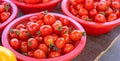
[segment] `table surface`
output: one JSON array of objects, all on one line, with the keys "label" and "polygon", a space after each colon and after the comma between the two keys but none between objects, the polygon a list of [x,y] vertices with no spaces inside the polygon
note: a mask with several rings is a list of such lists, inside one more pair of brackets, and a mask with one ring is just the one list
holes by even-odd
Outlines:
[{"label": "table surface", "polygon": [[[80,54],[75,58],[71,61],[93,61],[101,52],[107,48],[110,44],[120,33],[120,26],[118,26],[109,32],[103,35],[99,36],[91,36],[87,35],[87,40],[86,45],[84,49],[81,53],[82,54]],[[60,3],[55,10],[54,12],[61,13],[62,13],[60,9]],[[18,17],[22,16],[23,15],[21,11],[19,11],[19,13]]]}]

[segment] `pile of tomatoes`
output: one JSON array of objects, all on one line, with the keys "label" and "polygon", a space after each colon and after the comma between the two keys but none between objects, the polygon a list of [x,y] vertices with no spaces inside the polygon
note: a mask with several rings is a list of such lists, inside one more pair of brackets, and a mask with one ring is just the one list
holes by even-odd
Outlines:
[{"label": "pile of tomatoes", "polygon": [[69,9],[72,14],[81,19],[89,21],[100,22],[100,23],[113,21],[119,18],[120,16],[120,0],[70,0],[70,2]]},{"label": "pile of tomatoes", "polygon": [[11,15],[10,10],[10,4],[7,2],[2,2],[0,5],[0,23],[2,23],[6,21],[10,16]]},{"label": "pile of tomatoes", "polygon": [[17,1],[24,2],[29,4],[33,4],[42,3],[46,3],[52,1],[50,0],[19,0]]},{"label": "pile of tomatoes", "polygon": [[81,40],[81,38],[84,34],[85,33],[80,30],[75,29],[66,18],[61,17],[59,18],[55,16],[51,13],[47,13],[46,11],[44,12],[42,12],[37,15],[31,16],[30,18],[26,20],[26,22],[19,24],[14,28],[11,28],[9,31],[9,40],[10,40],[9,42],[12,48],[19,52],[20,53],[26,56],[37,58],[51,58],[58,57],[62,55],[66,54],[72,51],[75,47],[75,43],[80,40]]}]

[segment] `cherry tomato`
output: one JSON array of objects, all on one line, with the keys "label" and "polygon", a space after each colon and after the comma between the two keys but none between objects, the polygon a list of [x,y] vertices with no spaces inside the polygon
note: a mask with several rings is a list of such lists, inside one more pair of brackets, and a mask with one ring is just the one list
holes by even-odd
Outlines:
[{"label": "cherry tomato", "polygon": [[51,24],[55,23],[56,19],[54,15],[49,13],[45,15],[44,18],[44,23],[47,25],[53,25]]},{"label": "cherry tomato", "polygon": [[41,20],[43,20],[46,13],[45,12],[41,12],[38,14],[38,18]]},{"label": "cherry tomato", "polygon": [[37,22],[39,17],[37,16],[33,16],[29,18],[30,22]]},{"label": "cherry tomato", "polygon": [[51,34],[52,34],[53,30],[53,28],[49,25],[44,25],[42,26],[41,26],[39,30],[40,30],[41,35],[44,36]]},{"label": "cherry tomato", "polygon": [[60,53],[56,51],[51,51],[48,56],[49,58],[53,58],[61,56],[60,55]]},{"label": "cherry tomato", "polygon": [[75,47],[71,44],[65,44],[64,49],[63,47],[63,51],[65,54],[71,52],[74,48]]},{"label": "cherry tomato", "polygon": [[73,30],[70,34],[70,38],[72,41],[76,41],[80,40],[82,36],[82,32],[79,30]]},{"label": "cherry tomato", "polygon": [[38,49],[34,51],[33,56],[36,58],[43,59],[41,58],[46,58],[46,55],[44,51],[39,49]]},{"label": "cherry tomato", "polygon": [[25,29],[26,28],[24,24],[18,24],[20,25],[16,25],[18,26],[15,28],[20,30],[21,29]]},{"label": "cherry tomato", "polygon": [[22,53],[24,53],[28,52],[28,47],[27,42],[23,41],[25,42],[21,42],[21,44],[20,49]]},{"label": "cherry tomato", "polygon": [[35,4],[41,2],[43,0],[25,0],[25,2],[31,4]]},{"label": "cherry tomato", "polygon": [[54,34],[52,34],[52,36],[56,42],[57,38],[58,40],[58,35]]},{"label": "cherry tomato", "polygon": [[62,26],[63,26],[59,20],[59,22],[57,21],[52,25],[53,29],[53,32],[57,34],[61,33],[59,32],[62,31]]},{"label": "cherry tomato", "polygon": [[108,8],[105,12],[105,15],[108,16],[113,13],[114,13],[113,9],[112,8]]},{"label": "cherry tomato", "polygon": [[36,36],[35,39],[39,42],[37,43],[42,43],[43,41],[43,37],[39,36]]},{"label": "cherry tomato", "polygon": [[39,20],[35,23],[37,23],[39,28],[40,27],[45,24],[44,23],[42,20]]},{"label": "cherry tomato", "polygon": [[71,6],[72,4],[75,8],[77,6],[77,2],[73,0],[69,1],[71,2]]},{"label": "cherry tomato", "polygon": [[46,53],[48,53],[48,49],[47,45],[42,43],[43,44],[39,44],[38,49],[40,49],[44,51]]},{"label": "cherry tomato", "polygon": [[16,49],[20,48],[20,42],[17,38],[13,38],[10,40],[10,44],[13,49],[18,50]]},{"label": "cherry tomato", "polygon": [[33,55],[34,51],[28,51],[28,55],[29,57],[33,57]]},{"label": "cherry tomato", "polygon": [[84,6],[86,8],[84,9],[91,10],[94,8],[94,0],[85,0]]},{"label": "cherry tomato", "polygon": [[112,2],[112,8],[120,9],[120,3],[116,1]]},{"label": "cherry tomato", "polygon": [[103,10],[103,11],[107,9],[107,4],[104,2],[102,1],[98,3],[97,6],[98,11],[99,10]]},{"label": "cherry tomato", "polygon": [[82,14],[81,19],[89,21],[90,20],[91,20],[88,15],[83,15]]},{"label": "cherry tomato", "polygon": [[27,26],[29,27],[27,27],[29,32],[31,32],[29,33],[33,35],[36,34],[37,30],[38,32],[39,27],[38,23],[31,23],[31,24]]},{"label": "cherry tomato", "polygon": [[77,13],[78,15],[77,10],[75,10],[75,9],[71,4],[69,9],[70,11],[73,15],[77,15]]},{"label": "cherry tomato", "polygon": [[120,16],[120,10],[118,9],[116,9],[114,10],[116,15],[117,15],[118,19]]},{"label": "cherry tomato", "polygon": [[20,39],[25,40],[29,38],[28,30],[24,29],[20,29],[20,31],[18,35]]},{"label": "cherry tomato", "polygon": [[108,22],[113,21],[117,19],[117,15],[115,14],[110,14],[108,17],[108,21],[107,19]]},{"label": "cherry tomato", "polygon": [[57,39],[55,43],[55,45],[59,48],[63,48],[66,42],[64,38],[61,37]]},{"label": "cherry tomato", "polygon": [[10,38],[18,38],[19,30],[17,29],[11,29],[10,28],[9,33]]},{"label": "cherry tomato", "polygon": [[34,38],[29,38],[28,41],[28,48],[31,48],[29,49],[35,50],[38,46],[38,41]]},{"label": "cherry tomato", "polygon": [[0,15],[1,22],[5,22],[10,16],[10,12],[2,12]]},{"label": "cherry tomato", "polygon": [[53,45],[55,41],[53,37],[54,36],[48,35],[44,37],[44,45],[45,43],[48,47],[49,46]]},{"label": "cherry tomato", "polygon": [[77,4],[76,9],[79,10],[85,6],[82,4]]},{"label": "cherry tomato", "polygon": [[79,14],[80,16],[84,15],[88,15],[88,11],[86,9],[82,8],[79,10]]},{"label": "cherry tomato", "polygon": [[69,34],[70,33],[70,29],[66,26],[63,26],[62,28],[61,35],[64,34],[68,33]]},{"label": "cherry tomato", "polygon": [[4,6],[5,5],[0,5],[0,13],[4,12],[5,11]]},{"label": "cherry tomato", "polygon": [[67,19],[62,17],[61,19],[60,17],[60,21],[64,24],[62,25],[68,26],[70,22],[69,23],[69,19],[68,21]]},{"label": "cherry tomato", "polygon": [[95,17],[94,21],[97,22],[102,22],[100,23],[106,22],[106,20],[105,16],[101,14],[97,14]]},{"label": "cherry tomato", "polygon": [[93,18],[98,14],[98,13],[96,9],[92,9],[91,11],[90,9],[89,16]]},{"label": "cherry tomato", "polygon": [[70,38],[69,34],[64,34],[61,36],[65,39],[65,43],[69,43],[70,42]]}]

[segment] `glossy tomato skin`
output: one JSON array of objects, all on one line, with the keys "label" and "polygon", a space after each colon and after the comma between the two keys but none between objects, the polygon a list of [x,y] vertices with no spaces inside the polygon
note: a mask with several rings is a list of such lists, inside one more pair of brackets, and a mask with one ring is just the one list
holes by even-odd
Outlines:
[{"label": "glossy tomato skin", "polygon": [[113,21],[117,19],[117,15],[115,14],[110,14],[108,17],[107,21],[109,21],[107,22]]},{"label": "glossy tomato skin", "polygon": [[113,2],[112,3],[112,8],[119,9],[120,9],[120,2],[115,1]]},{"label": "glossy tomato skin", "polygon": [[85,2],[84,7],[88,10],[92,10],[94,7],[94,0],[85,0]]},{"label": "glossy tomato skin", "polygon": [[105,12],[105,16],[109,16],[110,14],[114,13],[113,9],[112,8],[108,8]]},{"label": "glossy tomato skin", "polygon": [[29,57],[33,57],[33,55],[34,51],[28,51],[28,55]]},{"label": "glossy tomato skin", "polygon": [[20,30],[21,29],[25,29],[26,28],[24,24],[20,24],[16,26],[17,27],[15,28]]},{"label": "glossy tomato skin", "polygon": [[44,51],[39,49],[38,49],[34,51],[33,55],[36,59],[37,58],[41,59],[46,58],[46,55]]},{"label": "glossy tomato skin", "polygon": [[97,4],[97,9],[103,11],[107,9],[107,4],[104,2],[102,1]]},{"label": "glossy tomato skin", "polygon": [[93,18],[98,14],[98,11],[95,9],[92,9],[91,11],[90,9],[89,16]]},{"label": "glossy tomato skin", "polygon": [[56,42],[57,38],[58,40],[58,35],[56,34],[52,34],[52,36]]},{"label": "glossy tomato skin", "polygon": [[59,48],[63,48],[66,42],[64,38],[61,37],[57,39],[55,43],[55,45]]},{"label": "glossy tomato skin", "polygon": [[9,33],[10,38],[18,38],[18,36],[19,35],[16,33],[20,31],[17,29],[11,29],[10,28]]},{"label": "glossy tomato skin", "polygon": [[82,36],[82,32],[79,30],[73,30],[70,34],[70,38],[72,41],[76,41],[80,40]]},{"label": "glossy tomato skin", "polygon": [[70,28],[69,30],[68,26],[63,26],[60,34],[62,35],[68,33],[69,35],[70,31]]},{"label": "glossy tomato skin", "polygon": [[29,18],[30,22],[37,22],[38,20],[38,16],[33,16]]},{"label": "glossy tomato skin", "polygon": [[47,25],[53,25],[51,24],[55,23],[56,19],[54,15],[49,13],[45,15],[44,18],[44,23]]},{"label": "glossy tomato skin", "polygon": [[88,15],[88,11],[86,9],[82,8],[79,10],[79,14],[80,16],[84,15]]},{"label": "glossy tomato skin", "polygon": [[49,58],[53,58],[61,56],[60,55],[60,53],[56,51],[51,51],[48,56]]},{"label": "glossy tomato skin", "polygon": [[44,36],[52,34],[53,30],[53,28],[49,25],[44,25],[39,28],[39,29],[42,36]]},{"label": "glossy tomato skin", "polygon": [[39,43],[38,49],[40,49],[44,51],[46,53],[48,53],[48,48],[46,44],[41,43],[40,45]]},{"label": "glossy tomato skin", "polygon": [[38,46],[38,41],[34,38],[29,38],[27,42],[28,42],[28,48],[33,49],[31,50],[35,50]]},{"label": "glossy tomato skin", "polygon": [[41,36],[35,36],[34,38],[39,42],[37,43],[42,43],[43,41],[43,37]]},{"label": "glossy tomato skin", "polygon": [[70,22],[69,23],[69,19],[68,21],[67,19],[62,17],[61,19],[60,17],[60,21],[64,24],[62,25],[68,26]]},{"label": "glossy tomato skin", "polygon": [[13,49],[17,50],[20,46],[21,43],[20,42],[17,38],[13,38],[10,40],[10,44]]},{"label": "glossy tomato skin", "polygon": [[5,5],[0,5],[0,13],[4,12],[5,11],[4,6]]},{"label": "glossy tomato skin", "polygon": [[0,15],[1,22],[5,22],[10,16],[10,12],[2,12]]},{"label": "glossy tomato skin", "polygon": [[20,31],[19,35],[18,35],[21,40],[25,40],[29,38],[28,31],[27,29],[20,29]]},{"label": "glossy tomato skin", "polygon": [[27,53],[28,51],[28,45],[26,41],[25,41],[21,42],[21,44],[20,49],[22,53]]},{"label": "glossy tomato skin", "polygon": [[55,40],[53,37],[54,36],[48,35],[44,37],[44,44],[47,44],[45,45],[50,46],[54,44]]},{"label": "glossy tomato skin", "polygon": [[101,23],[106,22],[106,20],[105,16],[101,14],[97,14],[95,17],[94,21],[96,22],[100,22]]},{"label": "glossy tomato skin", "polygon": [[75,47],[71,44],[66,44],[63,49],[63,51],[65,54],[71,52],[74,48]]},{"label": "glossy tomato skin", "polygon": [[61,36],[65,39],[65,43],[70,43],[70,35],[68,34],[64,34]]}]

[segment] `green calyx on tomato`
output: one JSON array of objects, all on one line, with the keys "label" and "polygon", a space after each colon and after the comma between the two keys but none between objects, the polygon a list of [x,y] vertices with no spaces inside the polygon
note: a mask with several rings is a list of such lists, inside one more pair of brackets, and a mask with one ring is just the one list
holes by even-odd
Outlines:
[{"label": "green calyx on tomato", "polygon": [[30,40],[28,43],[28,46],[32,46],[32,42]]},{"label": "green calyx on tomato", "polygon": [[82,36],[85,36],[85,32],[82,32]]},{"label": "green calyx on tomato", "polygon": [[48,10],[45,10],[44,13],[44,15],[48,14]]},{"label": "green calyx on tomato", "polygon": [[59,26],[58,29],[60,31],[62,31],[62,26]]},{"label": "green calyx on tomato", "polygon": [[5,4],[5,7],[4,7],[6,11],[6,12],[10,9],[10,5],[9,2],[6,6]]},{"label": "green calyx on tomato", "polygon": [[40,31],[37,31],[36,34],[40,36],[41,35]]}]

